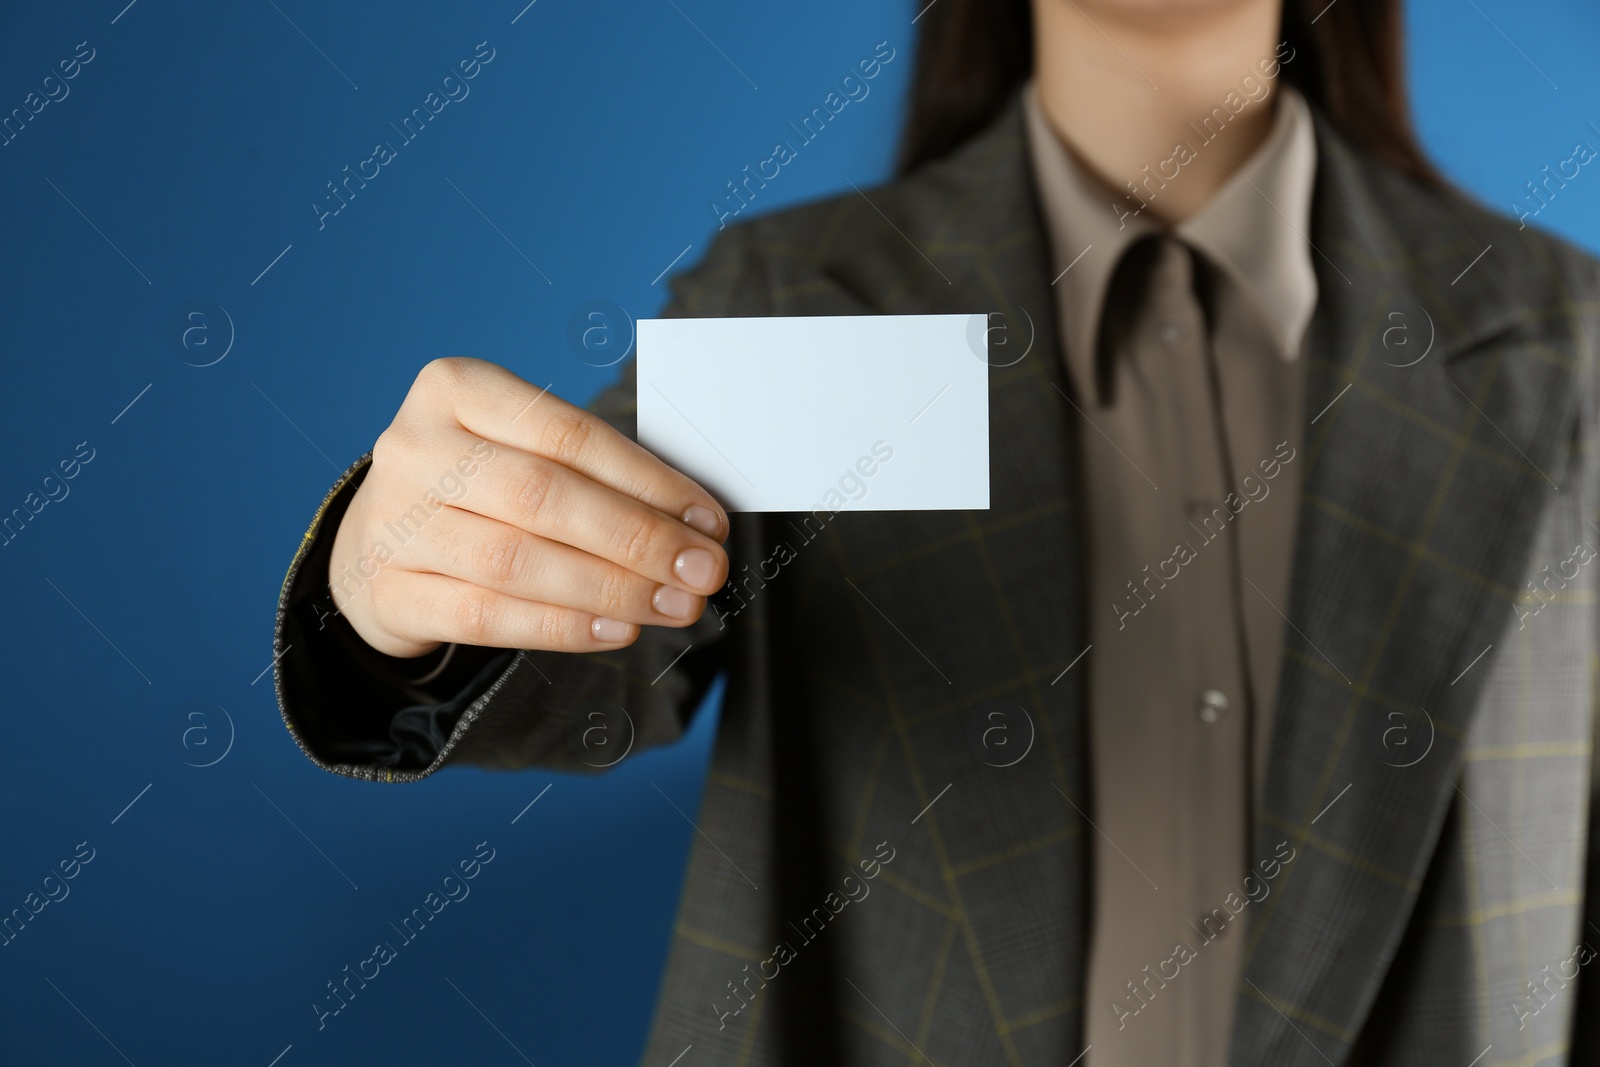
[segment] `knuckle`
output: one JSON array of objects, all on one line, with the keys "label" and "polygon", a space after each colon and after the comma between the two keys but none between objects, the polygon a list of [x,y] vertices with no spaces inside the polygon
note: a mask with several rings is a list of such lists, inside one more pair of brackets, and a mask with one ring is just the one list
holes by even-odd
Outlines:
[{"label": "knuckle", "polygon": [[559,412],[548,419],[541,433],[540,452],[564,465],[572,465],[584,451],[595,430],[594,416],[580,410],[573,409]]},{"label": "knuckle", "polygon": [[474,547],[474,572],[491,582],[501,585],[509,585],[516,581],[525,571],[527,548],[526,538],[513,530],[482,539]]},{"label": "knuckle", "polygon": [[391,576],[381,573],[370,581],[365,590],[367,600],[365,613],[375,622],[395,636],[412,639],[422,636],[421,631],[425,628],[418,617],[418,611],[410,599],[401,595],[396,583]]},{"label": "knuckle", "polygon": [[620,562],[631,570],[639,571],[652,560],[657,536],[657,523],[645,515],[631,515],[620,520],[615,528],[614,543],[616,555]]},{"label": "knuckle", "polygon": [[595,592],[596,604],[596,613],[611,618],[621,618],[632,613],[632,576],[627,572],[619,568],[608,568],[601,578]]},{"label": "knuckle", "polygon": [[372,462],[375,467],[386,467],[398,461],[400,455],[404,449],[404,433],[392,424],[378,435],[372,449]]},{"label": "knuckle", "polygon": [[576,646],[573,613],[560,610],[544,610],[538,615],[537,626],[538,637],[542,648],[550,650],[564,650]]},{"label": "knuckle", "polygon": [[419,372],[416,382],[431,388],[450,388],[459,384],[466,375],[466,359],[462,357],[443,357],[429,361]]},{"label": "knuckle", "polygon": [[365,585],[365,594],[368,600],[368,613],[377,621],[391,629],[395,628],[394,610],[396,605],[392,584],[381,571]]},{"label": "knuckle", "polygon": [[511,486],[512,504],[517,514],[526,519],[540,518],[547,506],[558,472],[554,466],[536,462],[514,478]]},{"label": "knuckle", "polygon": [[489,645],[495,629],[494,610],[491,597],[479,589],[460,593],[454,610],[456,629],[466,643],[477,645]]}]

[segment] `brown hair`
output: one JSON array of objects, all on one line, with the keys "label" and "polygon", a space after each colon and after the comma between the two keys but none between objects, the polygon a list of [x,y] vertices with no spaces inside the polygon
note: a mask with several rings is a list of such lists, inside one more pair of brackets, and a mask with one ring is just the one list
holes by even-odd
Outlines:
[{"label": "brown hair", "polygon": [[[1297,58],[1282,68],[1286,77],[1332,125],[1363,151],[1429,187],[1442,190],[1450,187],[1421,150],[1412,126],[1404,83],[1401,0],[1282,0],[1282,34]],[[902,175],[949,152],[992,120],[1032,71],[1034,43],[1030,0],[939,0],[923,12],[907,117],[899,147],[897,170]]]}]

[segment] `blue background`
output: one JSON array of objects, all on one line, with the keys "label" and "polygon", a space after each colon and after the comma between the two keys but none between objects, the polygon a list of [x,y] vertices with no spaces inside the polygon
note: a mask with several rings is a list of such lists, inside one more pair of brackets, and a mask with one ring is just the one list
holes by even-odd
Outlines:
[{"label": "blue background", "polygon": [[[312,5],[300,0],[9,5],[0,16],[0,113],[8,113],[85,39],[96,55],[0,154],[5,237],[0,263],[0,514],[9,513],[85,440],[95,456],[0,554],[6,731],[0,773],[0,913],[9,913],[85,840],[96,856],[0,955],[0,1063],[449,1063],[626,1064],[643,1047],[716,720],[709,708],[683,745],[633,756],[603,778],[454,770],[409,787],[383,787],[325,775],[302,757],[279,721],[269,675],[273,611],[284,571],[315,506],[340,469],[371,445],[425,361],[457,353],[494,360],[572,400],[585,401],[615,373],[586,364],[566,340],[574,310],[596,299],[648,317],[665,301],[664,269],[694,264],[716,227],[708,203],[885,39],[898,51],[871,89],[762,191],[753,213],[887,178],[915,41],[912,4],[826,0],[796,6],[711,0]],[[1408,11],[1414,94],[1423,141],[1452,178],[1501,209],[1581,138],[1600,148],[1599,8],[1554,0],[1425,0]],[[496,852],[471,887],[321,1032],[311,1006],[346,964],[354,966],[482,840]],[[311,207],[347,163],[353,168],[483,40],[495,58],[323,229]],[[1537,221],[1600,252],[1600,173],[1585,167]],[[196,300],[217,306],[185,349],[169,325]]]}]

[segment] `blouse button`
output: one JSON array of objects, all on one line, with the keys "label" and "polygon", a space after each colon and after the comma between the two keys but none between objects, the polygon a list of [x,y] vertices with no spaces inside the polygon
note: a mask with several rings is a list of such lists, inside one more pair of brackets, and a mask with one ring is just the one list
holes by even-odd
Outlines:
[{"label": "blouse button", "polygon": [[1198,712],[1199,719],[1208,724],[1215,724],[1229,707],[1229,700],[1225,694],[1215,689],[1207,689],[1200,694]]}]

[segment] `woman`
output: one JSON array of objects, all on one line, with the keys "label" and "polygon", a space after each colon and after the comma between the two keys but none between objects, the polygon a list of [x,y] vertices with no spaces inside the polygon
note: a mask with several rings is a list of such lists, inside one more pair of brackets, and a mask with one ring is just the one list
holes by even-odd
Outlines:
[{"label": "woman", "polygon": [[942,0],[926,8],[900,177],[885,186],[729,226],[676,288],[668,314],[702,316],[991,312],[991,508],[985,512],[728,515],[710,494],[633,443],[633,367],[585,413],[489,364],[452,358],[425,367],[391,426],[330,492],[290,569],[279,611],[277,683],[286,722],[319,766],[358,778],[411,782],[451,763],[603,769],[625,733],[635,748],[677,738],[717,672],[729,676],[722,722],[647,1062],[744,1063],[1530,1063],[1594,1057],[1585,892],[1593,630],[1595,260],[1483,210],[1443,186],[1414,142],[1403,102],[1397,0],[1034,0]]}]

